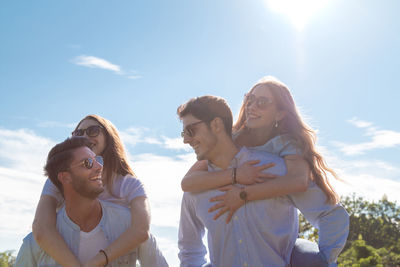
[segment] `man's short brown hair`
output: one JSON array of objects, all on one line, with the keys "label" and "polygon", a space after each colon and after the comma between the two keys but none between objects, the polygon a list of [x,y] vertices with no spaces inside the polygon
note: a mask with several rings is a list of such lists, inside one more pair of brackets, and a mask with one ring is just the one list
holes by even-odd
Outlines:
[{"label": "man's short brown hair", "polygon": [[207,123],[218,117],[222,120],[225,128],[226,133],[230,136],[232,135],[232,125],[233,121],[232,114],[231,110],[225,99],[216,96],[207,95],[199,97],[193,98],[184,104],[178,107],[177,112],[180,119],[185,116],[190,114],[195,117]]},{"label": "man's short brown hair", "polygon": [[59,190],[63,195],[63,190],[62,183],[58,179],[58,173],[68,170],[73,159],[73,150],[77,148],[86,146],[90,148],[91,144],[89,140],[85,137],[79,136],[75,136],[66,139],[66,140],[54,146],[50,151],[48,155],[46,165],[44,166],[44,170],[45,174]]}]

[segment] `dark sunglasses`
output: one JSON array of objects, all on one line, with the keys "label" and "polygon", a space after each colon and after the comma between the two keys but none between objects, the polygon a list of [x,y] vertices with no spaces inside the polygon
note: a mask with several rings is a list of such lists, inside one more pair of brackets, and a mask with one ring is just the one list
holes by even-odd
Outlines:
[{"label": "dark sunglasses", "polygon": [[273,102],[270,98],[261,96],[260,97],[256,97],[254,94],[248,93],[244,95],[246,96],[245,97],[244,100],[246,107],[250,107],[255,101],[257,108],[262,109],[266,109],[269,105],[273,103]]},{"label": "dark sunglasses", "polygon": [[199,121],[194,123],[193,123],[186,126],[185,128],[181,133],[181,137],[184,138],[185,136],[185,135],[189,137],[194,137],[195,135],[195,129],[193,128],[194,126],[203,122],[205,121]]},{"label": "dark sunglasses", "polygon": [[70,167],[70,169],[79,166],[83,165],[85,168],[90,169],[93,167],[95,161],[101,165],[103,166],[103,160],[102,156],[96,156],[93,158],[89,157],[74,165]]},{"label": "dark sunglasses", "polygon": [[101,130],[101,129],[105,129],[101,126],[99,125],[98,125],[89,126],[89,127],[85,129],[76,129],[76,130],[72,132],[72,136],[83,136],[85,133],[86,131],[87,136],[91,137],[95,137],[98,136]]}]

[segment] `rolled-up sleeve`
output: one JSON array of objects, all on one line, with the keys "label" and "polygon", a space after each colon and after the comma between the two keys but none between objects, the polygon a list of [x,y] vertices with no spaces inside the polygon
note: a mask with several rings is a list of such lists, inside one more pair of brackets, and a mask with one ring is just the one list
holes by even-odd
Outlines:
[{"label": "rolled-up sleeve", "polygon": [[191,193],[184,193],[182,201],[180,222],[178,240],[179,253],[178,256],[180,260],[180,267],[200,267],[206,262],[205,257],[207,251],[202,241],[205,232],[203,223],[196,217],[194,207],[189,195],[187,195]]},{"label": "rolled-up sleeve", "polygon": [[306,192],[296,193],[290,194],[289,197],[304,216],[311,224],[319,230],[319,240],[318,245],[321,252],[330,266],[336,266],[335,261],[345,245],[349,231],[349,215],[341,204],[331,205],[326,202],[326,196],[322,190],[313,182],[311,182]]},{"label": "rolled-up sleeve", "polygon": [[38,266],[37,262],[37,258],[39,251],[38,247],[35,243],[32,233],[31,233],[24,238],[23,243],[18,253],[14,266],[17,267],[33,267]]}]

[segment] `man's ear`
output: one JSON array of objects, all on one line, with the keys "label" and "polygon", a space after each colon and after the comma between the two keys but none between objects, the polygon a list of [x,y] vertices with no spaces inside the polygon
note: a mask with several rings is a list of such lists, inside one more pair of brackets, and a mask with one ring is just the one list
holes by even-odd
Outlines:
[{"label": "man's ear", "polygon": [[215,118],[210,122],[210,126],[213,132],[214,131],[215,133],[219,133],[225,131],[224,123],[223,122],[221,118],[217,117]]},{"label": "man's ear", "polygon": [[67,171],[62,171],[58,173],[57,177],[61,184],[70,183],[72,182],[72,180],[69,172]]}]

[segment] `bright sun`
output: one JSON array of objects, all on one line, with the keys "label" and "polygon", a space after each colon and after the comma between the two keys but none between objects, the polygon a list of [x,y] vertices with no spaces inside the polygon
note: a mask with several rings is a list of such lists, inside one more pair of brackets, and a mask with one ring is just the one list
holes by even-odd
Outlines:
[{"label": "bright sun", "polygon": [[312,18],[311,17],[324,7],[325,7],[330,0],[266,0],[268,7],[273,11],[287,16],[298,30],[303,30],[308,21]]}]

